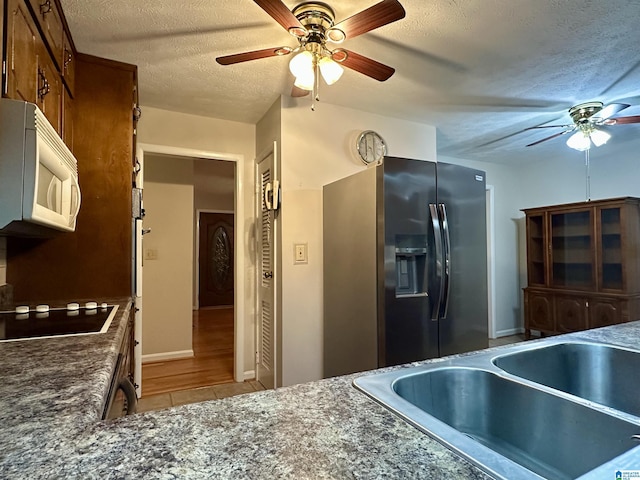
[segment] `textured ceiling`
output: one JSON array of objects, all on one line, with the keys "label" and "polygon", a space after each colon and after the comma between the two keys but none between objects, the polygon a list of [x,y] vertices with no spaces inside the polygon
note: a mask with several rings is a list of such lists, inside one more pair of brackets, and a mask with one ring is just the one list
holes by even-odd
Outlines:
[{"label": "textured ceiling", "polygon": [[[636,0],[400,0],[406,11],[406,18],[345,42],[344,47],[396,68],[394,76],[383,84],[348,69],[336,85],[320,87],[321,101],[437,126],[439,154],[506,163],[559,155],[568,152],[564,136],[527,149],[523,146],[557,131],[551,130],[520,131],[527,127],[548,123],[571,123],[566,109],[581,101],[625,101],[634,105],[619,115],[639,115],[640,107],[640,3]],[[136,0],[61,0],[78,51],[139,65],[140,104],[255,124],[280,94],[289,95],[292,82],[286,58],[275,57],[224,67],[214,62],[217,56],[284,45],[295,46],[295,40],[251,0]],[[591,152],[612,155],[621,149],[640,151],[640,125],[621,125],[609,128],[614,138],[606,145]],[[377,0],[343,0],[329,3],[335,8],[337,22],[370,6]],[[285,0],[291,9],[298,3]]]}]

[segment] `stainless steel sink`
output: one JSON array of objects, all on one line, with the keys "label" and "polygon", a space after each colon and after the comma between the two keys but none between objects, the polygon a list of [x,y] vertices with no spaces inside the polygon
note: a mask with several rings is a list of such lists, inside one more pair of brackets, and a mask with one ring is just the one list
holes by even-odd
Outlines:
[{"label": "stainless steel sink", "polygon": [[[550,479],[601,478],[618,460],[640,464],[640,446],[630,437],[640,433],[640,417],[595,404],[593,399],[584,399],[552,387],[517,377],[497,367],[509,358],[520,358],[524,360],[507,360],[512,364],[539,363],[535,357],[524,358],[526,353],[560,352],[564,349],[550,350],[557,342],[552,340],[500,350],[499,357],[493,352],[484,352],[423,365],[358,377],[353,381],[356,387],[416,427],[455,451],[492,476],[501,479]],[[612,348],[610,361],[617,363],[625,360],[613,356],[628,350]],[[601,368],[592,364],[592,369]]]},{"label": "stainless steel sink", "polygon": [[517,376],[630,414],[640,417],[640,382],[636,381],[640,366],[640,353],[607,345],[587,343],[561,343],[559,344],[498,356],[493,361],[497,367]]}]

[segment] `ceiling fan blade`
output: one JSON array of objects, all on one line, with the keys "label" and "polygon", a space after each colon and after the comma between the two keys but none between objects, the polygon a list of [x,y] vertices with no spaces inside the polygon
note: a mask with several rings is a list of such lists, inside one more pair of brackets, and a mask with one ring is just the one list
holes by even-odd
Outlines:
[{"label": "ceiling fan blade", "polygon": [[286,5],[280,0],[253,0],[259,6],[284,28],[288,31],[293,31],[293,33],[299,33],[303,34],[307,31],[305,28]]},{"label": "ceiling fan blade", "polygon": [[594,119],[605,120],[611,117],[621,111],[629,107],[629,104],[613,103],[606,106],[601,110],[593,116]]},{"label": "ceiling fan blade", "polygon": [[401,19],[405,17],[406,12],[398,0],[384,0],[338,23],[335,27],[341,30],[346,34],[346,38],[352,38]]},{"label": "ceiling fan blade", "polygon": [[291,92],[291,97],[302,97],[306,96],[311,93],[309,90],[305,90],[298,87],[294,85]]},{"label": "ceiling fan blade", "polygon": [[606,125],[629,124],[640,123],[640,115],[634,115],[636,116],[631,116],[611,118],[607,119],[603,122],[605,126]]},{"label": "ceiling fan blade", "polygon": [[[346,53],[346,58],[340,61],[336,60],[340,65],[356,71],[382,82],[385,81],[393,75],[395,71],[395,69],[364,56],[344,49],[339,49],[340,54]],[[333,53],[338,55],[338,49]]]},{"label": "ceiling fan blade", "polygon": [[541,143],[552,139],[571,132],[574,130],[572,129],[573,130],[568,130],[560,132],[548,137],[544,138],[540,140],[527,145],[526,144],[527,147],[534,146]]},{"label": "ceiling fan blade", "polygon": [[523,131],[535,129],[548,128],[567,128],[574,127],[574,125],[540,125],[542,126],[537,126],[525,128]]},{"label": "ceiling fan blade", "polygon": [[282,56],[291,53],[292,49],[288,47],[274,47],[276,48],[271,48],[247,52],[220,57],[216,58],[216,62],[222,65],[227,65],[265,58],[276,56]]}]

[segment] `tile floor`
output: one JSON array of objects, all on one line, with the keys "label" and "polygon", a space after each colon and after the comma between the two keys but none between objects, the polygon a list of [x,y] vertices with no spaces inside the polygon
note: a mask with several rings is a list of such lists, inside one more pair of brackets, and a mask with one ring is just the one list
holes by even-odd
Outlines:
[{"label": "tile floor", "polygon": [[180,405],[224,398],[232,396],[264,390],[264,387],[258,382],[254,380],[240,383],[231,383],[193,389],[153,395],[141,397],[138,402],[137,412],[140,413],[149,411],[158,410]]},{"label": "tile floor", "polygon": [[523,341],[525,341],[525,337],[524,333],[520,334],[514,335],[509,336],[501,337],[494,339],[489,339],[489,347],[492,347],[506,345]]}]

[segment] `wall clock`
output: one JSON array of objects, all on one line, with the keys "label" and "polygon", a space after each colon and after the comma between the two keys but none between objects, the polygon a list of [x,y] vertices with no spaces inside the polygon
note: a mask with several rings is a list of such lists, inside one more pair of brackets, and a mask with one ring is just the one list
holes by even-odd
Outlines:
[{"label": "wall clock", "polygon": [[367,130],[362,132],[357,139],[356,146],[359,158],[367,165],[374,163],[380,162],[387,153],[386,141],[377,133],[371,130]]}]

